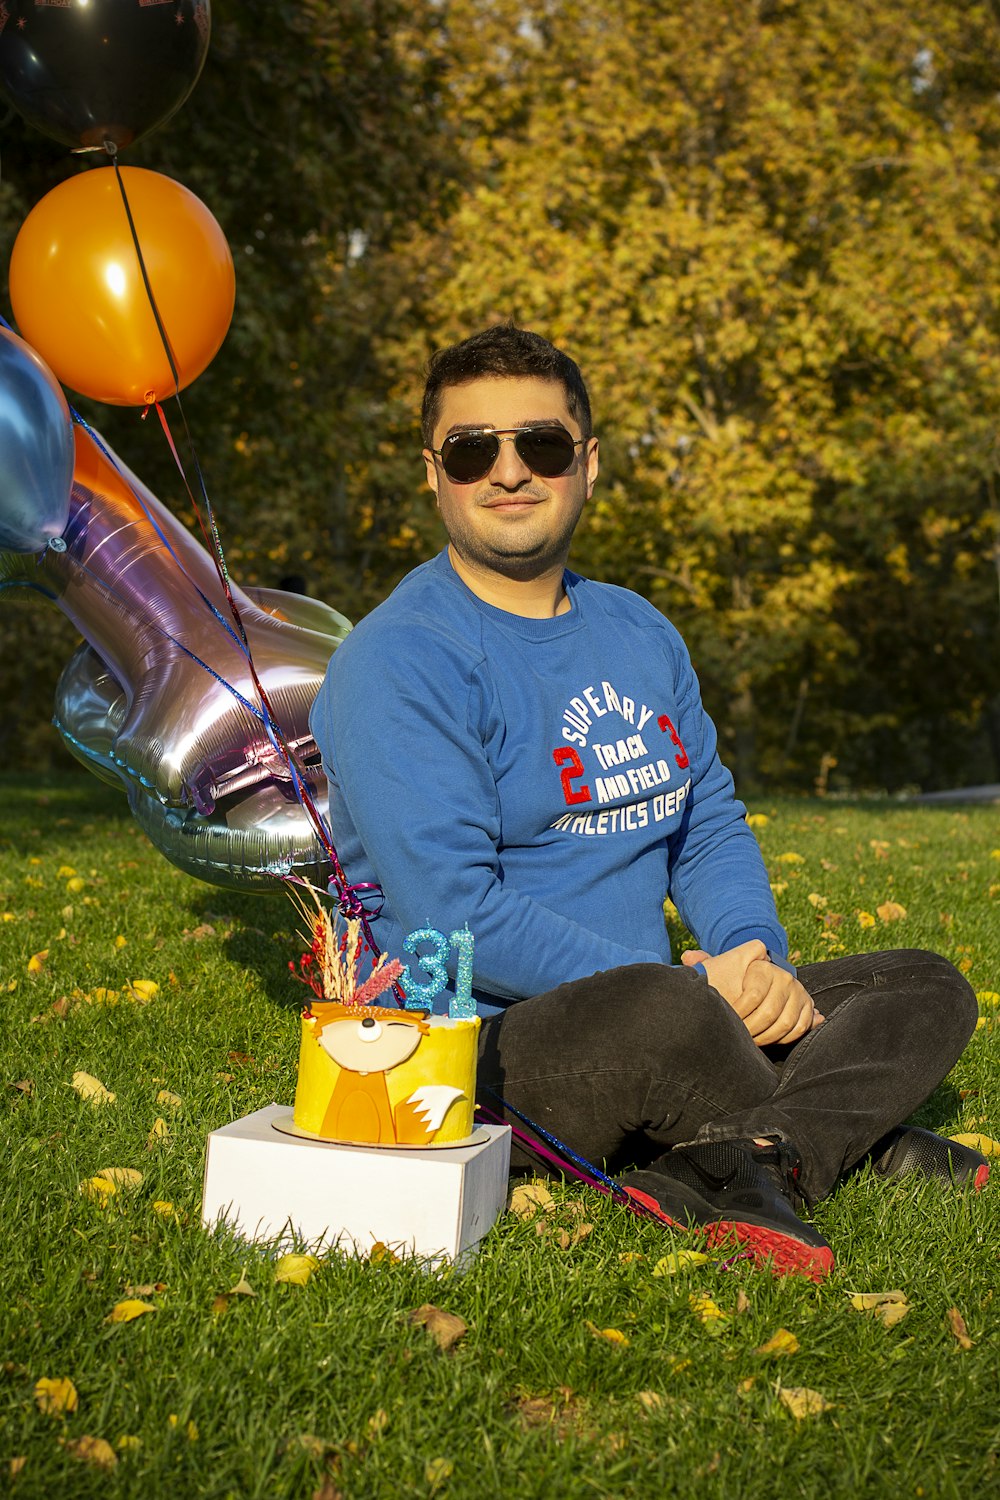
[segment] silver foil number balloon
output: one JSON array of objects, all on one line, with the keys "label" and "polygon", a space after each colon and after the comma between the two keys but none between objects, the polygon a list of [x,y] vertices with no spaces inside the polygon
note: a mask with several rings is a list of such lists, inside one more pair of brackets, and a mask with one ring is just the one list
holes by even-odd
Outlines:
[{"label": "silver foil number balloon", "polygon": [[[62,540],[37,559],[0,558],[0,587],[27,583],[53,598],[86,639],[64,670],[57,692],[55,723],[75,756],[102,778],[123,785],[136,820],[157,848],[177,866],[213,884],[248,889],[273,889],[274,877],[295,873],[322,884],[330,871],[285,759],[263,721],[257,692],[212,558],[152,494],[77,427],[76,462],[69,521]],[[325,816],[328,790],[307,719],[331,654],[351,626],[341,614],[316,600],[272,590],[244,591],[232,585],[255,668],[283,737],[303,769],[312,801]]]}]

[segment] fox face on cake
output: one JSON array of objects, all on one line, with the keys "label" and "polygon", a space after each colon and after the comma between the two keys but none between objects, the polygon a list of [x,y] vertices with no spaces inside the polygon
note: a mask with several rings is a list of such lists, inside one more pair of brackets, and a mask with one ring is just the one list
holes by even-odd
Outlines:
[{"label": "fox face on cake", "polygon": [[[357,922],[347,922],[340,934],[314,891],[315,914],[299,903],[310,920],[312,943],[295,968],[317,997],[302,1012],[299,1066],[293,1119],[295,1131],[321,1140],[386,1147],[452,1146],[471,1137],[474,1126],[478,1017],[474,1014],[433,1015],[426,1010],[374,1004],[391,988],[407,998],[415,989],[425,1000],[429,986],[412,984],[401,962],[380,956],[367,981],[358,985],[357,972],[365,948]],[[426,928],[419,937],[446,940]],[[460,1010],[469,1009],[459,996]]]}]

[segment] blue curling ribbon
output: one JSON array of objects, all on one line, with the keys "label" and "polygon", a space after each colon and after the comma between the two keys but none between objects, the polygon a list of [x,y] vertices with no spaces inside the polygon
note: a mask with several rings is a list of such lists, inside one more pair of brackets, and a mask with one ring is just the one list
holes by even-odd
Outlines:
[{"label": "blue curling ribbon", "polygon": [[575,1152],[557,1137],[535,1122],[508,1101],[495,1089],[485,1085],[485,1091],[497,1099],[503,1108],[514,1115],[544,1140],[595,1181],[605,1186],[614,1198],[628,1203],[632,1202],[624,1188],[612,1178],[600,1170],[585,1158]]}]

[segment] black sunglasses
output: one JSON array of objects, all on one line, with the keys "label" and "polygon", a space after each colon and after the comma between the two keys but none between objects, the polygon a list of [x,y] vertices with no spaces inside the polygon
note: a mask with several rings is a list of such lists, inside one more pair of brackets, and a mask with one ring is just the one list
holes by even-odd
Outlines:
[{"label": "black sunglasses", "polygon": [[498,459],[502,441],[513,441],[520,459],[534,473],[547,479],[565,475],[572,466],[577,448],[588,439],[574,440],[563,427],[548,425],[539,425],[507,430],[458,432],[447,437],[439,450],[429,450],[439,459],[446,476],[455,483],[470,483],[486,478]]}]

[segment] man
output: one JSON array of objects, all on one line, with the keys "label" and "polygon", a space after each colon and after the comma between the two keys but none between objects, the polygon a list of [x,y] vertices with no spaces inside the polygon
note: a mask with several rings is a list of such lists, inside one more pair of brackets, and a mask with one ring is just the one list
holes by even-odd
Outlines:
[{"label": "man", "polygon": [[[450,542],[443,552],[411,574],[337,649],[311,719],[330,780],[334,839],[350,881],[378,883],[385,897],[373,934],[388,954],[399,957],[403,933],[429,925],[447,932],[468,925],[475,938],[475,988],[482,1018],[479,1085],[586,1157],[619,1172],[626,1191],[671,1224],[699,1226],[711,1242],[732,1235],[775,1268],[821,1277],[834,1261],[828,1243],[795,1210],[826,1195],[841,1175],[876,1145],[876,1169],[889,1176],[906,1169],[983,1184],[985,1159],[926,1132],[891,1131],[930,1094],[959,1056],[975,1025],[976,1003],[966,980],[945,960],[922,951],[863,955],[793,970],[759,850],[716,749],[716,736],[680,635],[645,599],[566,571],[571,538],[599,473],[586,386],[575,363],[535,333],[501,325],[438,354],[431,363],[423,405],[423,462]],[[668,893],[701,946],[672,965],[662,906]]]}]

